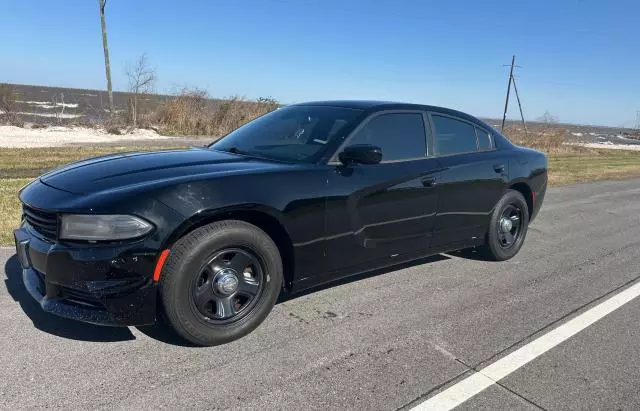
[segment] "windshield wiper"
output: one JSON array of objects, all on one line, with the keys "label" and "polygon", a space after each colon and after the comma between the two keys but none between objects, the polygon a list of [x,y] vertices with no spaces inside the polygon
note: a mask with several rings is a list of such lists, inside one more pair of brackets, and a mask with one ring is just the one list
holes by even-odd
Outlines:
[{"label": "windshield wiper", "polygon": [[230,148],[223,150],[230,153],[248,156],[252,156],[252,154],[246,151],[239,149],[236,147],[230,147]]},{"label": "windshield wiper", "polygon": [[214,147],[211,148],[214,150],[236,154],[246,156],[251,158],[264,160],[275,161],[283,161],[274,158],[262,156],[255,153],[243,150],[236,147],[232,147],[223,149],[219,149]]}]

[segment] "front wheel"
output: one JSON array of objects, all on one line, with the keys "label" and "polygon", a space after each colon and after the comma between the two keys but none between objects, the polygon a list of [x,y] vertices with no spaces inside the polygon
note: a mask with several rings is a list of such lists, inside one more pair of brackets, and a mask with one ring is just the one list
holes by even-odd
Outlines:
[{"label": "front wheel", "polygon": [[507,260],[513,257],[518,253],[524,242],[529,224],[529,211],[526,201],[520,192],[513,190],[508,190],[496,205],[492,214],[488,230],[486,236],[486,244],[481,248],[487,258],[497,261],[502,261]]},{"label": "front wheel", "polygon": [[229,220],[212,223],[197,229],[182,238],[173,246],[160,280],[160,291],[162,303],[168,322],[183,338],[198,345],[211,346],[233,341],[249,333],[263,321],[272,309],[281,289],[283,280],[282,263],[277,246],[268,235],[257,227],[242,221]]}]

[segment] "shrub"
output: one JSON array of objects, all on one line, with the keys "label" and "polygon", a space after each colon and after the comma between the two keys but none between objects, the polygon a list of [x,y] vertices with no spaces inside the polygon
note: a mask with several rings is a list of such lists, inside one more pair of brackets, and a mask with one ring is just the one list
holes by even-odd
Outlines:
[{"label": "shrub", "polygon": [[110,127],[106,129],[106,131],[108,134],[117,135],[122,135],[122,133],[120,129],[116,127]]},{"label": "shrub", "polygon": [[180,134],[197,135],[210,134],[210,129],[208,126],[210,114],[207,108],[207,92],[199,89],[184,89],[181,93],[161,104],[157,111],[156,120],[164,132],[171,134]]},{"label": "shrub", "polygon": [[541,126],[531,126],[527,133],[522,129],[513,126],[505,127],[504,134],[509,140],[515,144],[532,148],[542,151],[548,154],[553,153],[563,153],[581,151],[585,151],[585,148],[572,143],[567,137],[565,129],[559,126],[552,126],[545,125]]},{"label": "shrub", "polygon": [[219,137],[226,134],[245,123],[253,119],[276,109],[280,105],[274,98],[261,98],[256,101],[252,101],[236,96],[220,101],[214,101],[210,100],[207,92],[200,89],[185,89],[176,96],[168,100],[159,107],[156,114],[156,120],[162,132],[167,134],[196,135],[204,135],[214,137]]},{"label": "shrub", "polygon": [[17,123],[16,104],[16,100],[14,92],[13,86],[5,83],[1,83],[0,86],[0,118],[4,118],[7,122],[12,123]]}]

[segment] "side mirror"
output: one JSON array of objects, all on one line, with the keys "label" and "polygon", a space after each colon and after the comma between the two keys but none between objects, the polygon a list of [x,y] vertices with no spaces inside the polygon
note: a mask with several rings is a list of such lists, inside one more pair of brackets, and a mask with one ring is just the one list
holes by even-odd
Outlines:
[{"label": "side mirror", "polygon": [[377,164],[381,162],[382,158],[382,151],[380,147],[368,144],[357,144],[346,147],[339,155],[339,160],[345,165],[356,163],[363,164]]}]

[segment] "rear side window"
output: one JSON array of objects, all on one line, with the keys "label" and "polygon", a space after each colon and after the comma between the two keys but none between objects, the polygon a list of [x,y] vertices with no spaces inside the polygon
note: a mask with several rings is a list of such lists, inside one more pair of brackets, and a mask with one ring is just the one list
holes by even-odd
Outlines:
[{"label": "rear side window", "polygon": [[474,126],[466,122],[461,121],[448,117],[436,115],[432,115],[432,119],[435,128],[436,142],[436,149],[439,155],[446,155],[473,152],[477,151],[478,147],[475,130]]},{"label": "rear side window", "polygon": [[483,151],[491,150],[493,147],[490,135],[485,131],[479,128],[476,128],[476,134],[478,142],[478,150]]},{"label": "rear side window", "polygon": [[370,121],[349,141],[348,145],[363,144],[371,144],[382,148],[382,161],[392,161],[412,159],[426,156],[426,138],[423,117],[421,113],[391,113],[379,115]]}]

